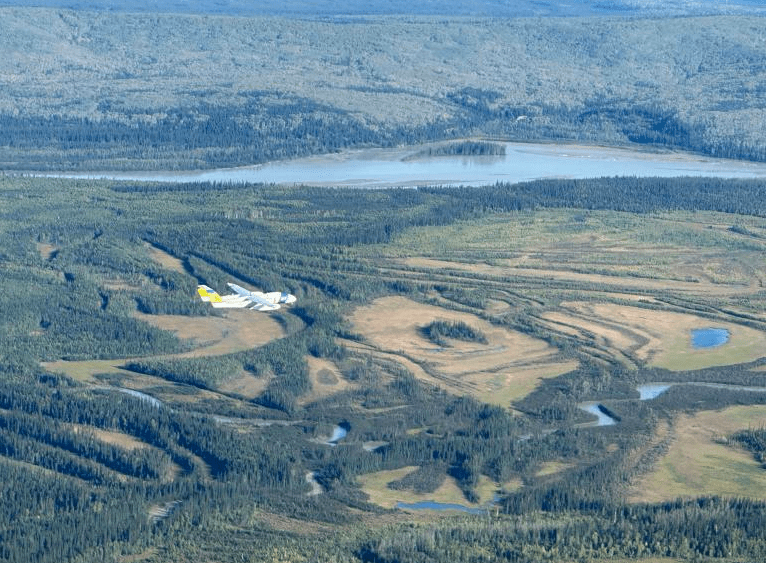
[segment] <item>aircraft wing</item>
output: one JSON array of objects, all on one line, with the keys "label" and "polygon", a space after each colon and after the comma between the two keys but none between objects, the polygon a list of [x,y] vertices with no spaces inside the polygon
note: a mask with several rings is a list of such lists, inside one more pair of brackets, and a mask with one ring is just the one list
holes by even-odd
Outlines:
[{"label": "aircraft wing", "polygon": [[253,310],[264,311],[273,311],[281,308],[282,307],[278,304],[268,300],[259,292],[252,292],[233,283],[228,283],[227,285],[240,296],[246,299],[252,303],[252,306],[247,307]]},{"label": "aircraft wing", "polygon": [[251,293],[247,298],[249,300],[254,304],[248,308],[260,311],[270,311],[279,309],[282,307],[278,304],[274,304],[262,298],[257,295]]},{"label": "aircraft wing", "polygon": [[238,294],[242,296],[248,297],[253,293],[249,291],[236,284],[232,283],[227,283],[228,286],[234,291]]}]

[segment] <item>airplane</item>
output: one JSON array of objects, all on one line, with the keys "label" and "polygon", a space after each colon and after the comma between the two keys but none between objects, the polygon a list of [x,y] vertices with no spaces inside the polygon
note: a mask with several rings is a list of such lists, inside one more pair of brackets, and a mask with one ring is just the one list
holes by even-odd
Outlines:
[{"label": "airplane", "polygon": [[293,304],[296,300],[296,296],[283,292],[272,292],[268,293],[258,292],[252,292],[232,283],[228,283],[227,285],[236,292],[230,295],[220,296],[216,291],[205,285],[199,285],[197,289],[199,296],[203,302],[208,302],[215,308],[248,308],[252,310],[263,311],[273,311],[281,308],[281,304]]}]

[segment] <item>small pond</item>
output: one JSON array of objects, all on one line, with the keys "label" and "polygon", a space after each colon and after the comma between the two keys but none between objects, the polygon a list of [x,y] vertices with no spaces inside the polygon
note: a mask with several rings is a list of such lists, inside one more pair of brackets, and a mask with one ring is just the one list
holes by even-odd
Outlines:
[{"label": "small pond", "polygon": [[618,422],[606,413],[604,407],[597,402],[588,402],[578,405],[579,408],[598,417],[596,422],[580,424],[581,427],[598,426],[607,426],[616,424]]},{"label": "small pond", "polygon": [[692,346],[696,349],[704,349],[716,347],[726,344],[729,340],[730,334],[727,329],[717,328],[705,328],[701,329],[695,329],[691,331]]},{"label": "small pond", "polygon": [[639,400],[645,401],[655,399],[674,385],[680,385],[704,387],[732,391],[762,393],[766,392],[766,387],[749,386],[743,385],[708,382],[681,382],[677,383],[650,383],[636,386],[640,396]]},{"label": "small pond", "polygon": [[348,430],[344,427],[339,425],[333,428],[333,433],[328,442],[334,444],[346,437]]},{"label": "small pond", "polygon": [[648,384],[643,384],[638,386],[637,389],[640,395],[639,400],[643,401],[655,399],[670,388],[673,384],[659,383],[650,383]]},{"label": "small pond", "polygon": [[334,427],[332,434],[328,440],[323,443],[331,446],[336,446],[338,443],[340,441],[346,437],[351,427],[347,422],[342,422]]}]

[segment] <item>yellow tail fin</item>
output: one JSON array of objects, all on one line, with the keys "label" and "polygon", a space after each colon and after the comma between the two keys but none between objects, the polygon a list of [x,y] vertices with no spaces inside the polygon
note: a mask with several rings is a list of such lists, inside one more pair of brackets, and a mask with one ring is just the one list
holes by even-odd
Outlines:
[{"label": "yellow tail fin", "polygon": [[205,285],[199,285],[197,290],[200,297],[203,302],[219,303],[222,302],[222,299],[217,292]]}]

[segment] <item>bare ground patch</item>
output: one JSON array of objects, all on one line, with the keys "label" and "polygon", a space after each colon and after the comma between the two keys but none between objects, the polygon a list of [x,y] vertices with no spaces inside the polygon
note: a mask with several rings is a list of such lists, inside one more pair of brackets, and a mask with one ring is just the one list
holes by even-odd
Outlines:
[{"label": "bare ground patch", "polygon": [[52,258],[58,250],[57,246],[47,243],[36,243],[36,248],[38,252],[43,259],[48,260]]},{"label": "bare ground patch", "polygon": [[[485,399],[502,400],[503,406],[508,406],[509,398],[519,398],[536,386],[541,377],[552,377],[573,370],[573,363],[560,361],[556,349],[541,340],[494,325],[474,315],[418,303],[403,297],[385,297],[354,311],[350,319],[356,331],[363,335],[377,352],[392,356],[411,370],[415,376],[453,392],[467,393]],[[484,334],[487,343],[471,342],[448,339],[449,346],[441,346],[433,343],[421,334],[421,329],[435,320],[462,322]]]},{"label": "bare ground patch", "polygon": [[163,250],[147,242],[145,246],[152,260],[153,260],[165,268],[174,271],[181,273],[185,273],[185,269],[182,261]]},{"label": "bare ground patch", "polygon": [[726,444],[722,438],[742,429],[766,425],[766,405],[732,407],[717,411],[705,411],[691,415],[680,415],[674,423],[675,438],[667,452],[657,463],[653,471],[638,481],[629,491],[628,500],[632,502],[660,502],[682,497],[697,497],[701,495],[712,495],[766,499],[766,470],[756,461],[751,453],[735,446]]}]

